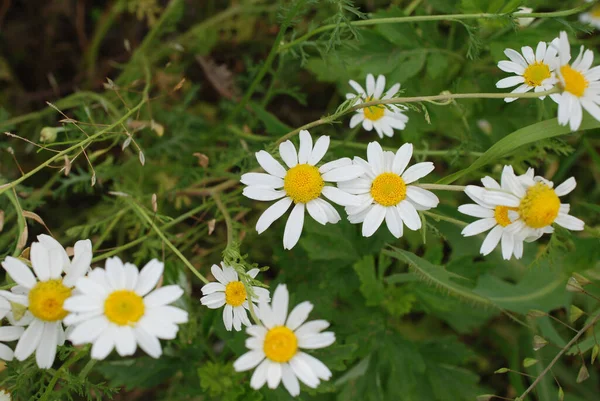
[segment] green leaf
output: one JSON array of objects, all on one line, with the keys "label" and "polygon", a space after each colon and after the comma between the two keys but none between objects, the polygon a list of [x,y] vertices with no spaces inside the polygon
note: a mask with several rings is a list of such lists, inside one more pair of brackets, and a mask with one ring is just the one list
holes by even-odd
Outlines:
[{"label": "green leaf", "polygon": [[256,103],[250,102],[249,106],[253,111],[261,122],[265,125],[266,132],[272,136],[282,136],[293,129],[282,122],[275,116]]},{"label": "green leaf", "polygon": [[390,315],[398,318],[410,313],[416,300],[416,295],[409,291],[407,286],[403,286],[401,287],[387,287],[385,290],[385,298],[383,302],[384,307]]},{"label": "green leaf", "polygon": [[380,304],[384,298],[384,290],[383,283],[378,280],[376,274],[374,256],[365,256],[353,265],[353,267],[359,278],[360,282],[360,290],[367,302],[365,303],[369,306],[375,306]]},{"label": "green leaf", "polygon": [[[450,184],[469,173],[475,171],[488,164],[502,157],[507,155],[519,147],[542,140],[559,136],[571,134],[569,126],[559,126],[557,119],[551,119],[531,125],[516,131],[510,134],[498,141],[468,167],[449,175],[438,181],[441,184]],[[586,114],[580,127],[579,131],[583,131],[600,127],[600,123],[590,116]]]}]

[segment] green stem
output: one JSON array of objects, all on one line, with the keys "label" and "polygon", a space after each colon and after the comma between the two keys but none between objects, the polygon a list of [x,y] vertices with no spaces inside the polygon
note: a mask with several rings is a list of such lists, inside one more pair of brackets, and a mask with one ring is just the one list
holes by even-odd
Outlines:
[{"label": "green stem", "polygon": [[197,270],[185,256],[169,241],[145,210],[134,201],[131,201],[131,204],[134,208],[149,224],[156,233],[179,259],[190,269],[193,274],[197,276],[200,280],[206,284],[210,282],[201,274]]},{"label": "green stem", "polygon": [[[529,17],[536,18],[550,18],[563,17],[577,14],[591,7],[592,3],[586,4],[565,11],[534,13],[516,13],[510,14],[488,13],[460,14],[435,15],[413,16],[382,18],[378,18],[366,20],[352,21],[349,25],[356,26],[367,26],[389,24],[419,22],[442,21],[456,21],[478,19],[492,19],[503,18],[509,16],[513,18],[525,18]],[[296,39],[278,48],[279,53],[299,44],[320,33],[335,29],[339,25],[335,24],[328,24],[315,29]]]},{"label": "green stem", "polygon": [[452,218],[442,215],[428,211],[421,211],[423,214],[432,218],[437,221],[446,221],[462,227],[464,227],[468,225],[468,223],[466,223],[457,219]]},{"label": "green stem", "polygon": [[[111,250],[93,258],[91,262],[97,262],[119,253],[134,246],[143,242],[155,233],[153,232],[136,239],[128,243]],[[160,227],[160,230],[163,231],[168,229],[190,217],[208,208],[210,206],[207,204],[203,204],[181,215],[175,219],[167,223]]]},{"label": "green stem", "polygon": [[14,187],[32,176],[57,160],[62,160],[63,157],[73,151],[85,147],[96,139],[118,126],[122,124],[131,116],[135,113],[147,102],[151,81],[149,68],[145,63],[146,80],[146,84],[143,92],[141,101],[118,120],[109,126],[86,138],[80,142],[62,151],[57,153],[53,156],[32,170],[15,180],[7,184],[0,186],[0,194]]},{"label": "green stem", "polygon": [[45,391],[38,401],[50,401],[55,387],[59,379],[61,374],[65,371],[69,369],[69,367],[75,363],[80,359],[86,355],[89,347],[86,346],[71,355],[69,359],[58,369],[56,370]]},{"label": "green stem", "polygon": [[233,226],[231,217],[227,208],[223,203],[219,194],[216,192],[212,194],[212,195],[217,207],[222,214],[226,224],[227,232],[227,249],[233,244]]},{"label": "green stem", "polygon": [[441,190],[450,191],[463,192],[466,188],[466,186],[451,185],[431,184],[415,184],[415,186],[425,189],[432,190]]},{"label": "green stem", "polygon": [[289,11],[284,21],[281,25],[278,33],[267,57],[261,68],[244,95],[244,96],[230,115],[229,120],[233,120],[238,113],[243,109],[270,68],[278,52],[279,47],[284,35],[292,20],[296,15],[300,6],[305,2],[302,0],[296,0],[294,7]]},{"label": "green stem", "polygon": [[17,239],[17,243],[15,249],[13,253],[13,257],[17,257],[20,254],[23,247],[20,243],[21,237],[26,229],[27,231],[26,220],[23,214],[23,211],[18,200],[16,193],[14,189],[6,194],[13,205],[15,209],[16,214],[18,223],[19,235]]}]

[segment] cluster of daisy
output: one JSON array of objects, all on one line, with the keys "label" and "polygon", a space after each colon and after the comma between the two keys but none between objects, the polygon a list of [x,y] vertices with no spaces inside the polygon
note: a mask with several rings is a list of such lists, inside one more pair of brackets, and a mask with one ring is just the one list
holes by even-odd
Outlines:
[{"label": "cluster of daisy", "polygon": [[184,290],[176,285],[163,286],[156,289],[163,274],[164,264],[154,259],[140,270],[133,264],[123,262],[118,258],[109,258],[104,268],[91,269],[92,245],[89,240],[78,241],[74,246],[73,259],[69,258],[67,251],[54,239],[47,235],[40,235],[30,248],[30,268],[23,260],[8,256],[1,264],[16,285],[9,291],[0,290],[0,318],[6,318],[10,325],[0,327],[0,342],[17,341],[14,351],[5,344],[0,343],[0,358],[4,360],[16,359],[22,361],[34,354],[39,368],[47,369],[52,367],[58,347],[68,340],[74,345],[91,344],[91,356],[95,359],[105,359],[114,348],[120,356],[132,355],[138,347],[154,358],[158,358],[162,353],[159,339],[174,339],[178,331],[178,324],[188,322],[187,312],[170,305],[182,296]]},{"label": "cluster of daisy", "polygon": [[[411,230],[421,229],[422,221],[419,212],[437,207],[440,199],[434,194],[415,183],[435,169],[432,162],[421,162],[408,167],[413,151],[413,144],[404,144],[396,152],[386,151],[376,142],[368,143],[366,160],[359,157],[337,159],[318,166],[327,149],[329,137],[321,136],[313,146],[309,131],[301,131],[299,153],[290,140],[280,145],[280,156],[287,166],[287,170],[273,157],[263,150],[256,154],[257,160],[266,173],[246,173],[240,179],[246,186],[242,194],[250,198],[261,201],[278,200],[261,215],[256,225],[259,235],[295,204],[285,226],[283,247],[290,250],[299,240],[304,222],[304,211],[321,224],[336,223],[342,219],[336,209],[323,198],[344,207],[349,221],[354,224],[362,223],[362,236],[371,237],[384,222],[391,234],[398,238],[402,237],[404,226]],[[464,236],[476,235],[491,229],[481,248],[481,254],[488,255],[501,241],[503,258],[508,259],[513,255],[518,259],[523,255],[523,241],[533,241],[553,231],[551,224],[556,223],[570,230],[583,230],[584,222],[569,215],[569,204],[561,204],[558,197],[566,195],[576,187],[575,178],[570,178],[554,190],[552,182],[535,175],[532,169],[517,178],[511,166],[505,166],[500,184],[491,177],[482,179],[483,187],[467,186],[465,192],[476,204],[460,205],[459,212],[482,219],[467,226],[463,231]]]},{"label": "cluster of daisy", "polygon": [[[571,62],[571,50],[567,34],[563,31],[560,35],[549,43],[539,42],[535,50],[528,46],[522,47],[521,52],[511,49],[506,49],[504,53],[510,59],[499,62],[498,67],[505,72],[513,73],[516,75],[502,79],[495,85],[499,88],[507,88],[517,86],[511,93],[524,93],[533,89],[536,92],[548,91],[557,88],[558,92],[551,94],[550,98],[558,104],[558,121],[560,125],[568,125],[573,132],[581,126],[584,108],[594,118],[600,122],[600,66],[592,67],[594,55],[592,51],[581,46],[580,52],[576,59]],[[506,98],[505,101],[510,102],[517,98]]]}]

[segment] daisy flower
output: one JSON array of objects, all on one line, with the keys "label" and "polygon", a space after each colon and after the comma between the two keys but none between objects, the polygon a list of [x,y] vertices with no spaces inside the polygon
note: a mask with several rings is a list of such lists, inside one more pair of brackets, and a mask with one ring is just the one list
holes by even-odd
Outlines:
[{"label": "daisy flower", "polygon": [[[490,254],[501,242],[502,255],[505,260],[509,260],[513,254],[519,260],[523,254],[523,238],[517,237],[514,233],[510,232],[505,228],[513,223],[509,217],[509,210],[517,210],[517,208],[510,208],[506,206],[498,206],[489,204],[482,200],[477,194],[481,193],[481,187],[471,186],[467,186],[465,193],[477,204],[467,204],[459,206],[458,210],[462,213],[471,216],[476,217],[481,219],[470,224],[463,229],[462,234],[465,237],[477,235],[490,230],[482,244],[479,252],[484,256]],[[489,189],[510,192],[510,188],[508,187],[506,175],[509,170],[505,169],[502,174],[501,181],[502,185],[488,175],[481,180],[484,188]],[[526,177],[533,178],[533,169],[530,169],[526,175],[517,178],[522,179]]]},{"label": "daisy flower", "polygon": [[[212,274],[218,282],[209,283],[203,286],[201,290],[204,296],[200,299],[201,303],[211,309],[217,309],[225,306],[223,312],[223,321],[227,330],[231,331],[232,327],[237,331],[242,330],[242,324],[249,326],[251,325],[246,311],[249,307],[245,285],[238,279],[238,274],[233,267],[228,266],[221,262],[222,269],[216,265],[211,266]],[[251,300],[254,303],[262,301],[266,302],[270,301],[270,296],[268,290],[264,288],[253,286],[252,289],[256,297]],[[256,268],[248,271],[247,274],[254,279],[260,270]]]},{"label": "daisy flower", "polygon": [[582,23],[585,23],[590,25],[597,29],[600,29],[600,4],[595,4],[588,12],[580,14],[579,19]]},{"label": "daisy flower", "polygon": [[505,166],[502,175],[503,187],[510,190],[492,190],[475,187],[469,188],[472,193],[487,204],[495,206],[503,206],[508,208],[508,217],[511,223],[506,227],[506,231],[524,239],[528,241],[534,241],[544,234],[553,232],[551,225],[555,223],[569,230],[580,231],[584,229],[584,222],[576,217],[569,215],[570,205],[561,203],[559,197],[566,195],[576,187],[576,180],[572,176],[554,189],[553,183],[539,176],[533,177],[533,173],[517,177],[511,166]]},{"label": "daisy flower", "polygon": [[384,151],[378,142],[370,142],[367,149],[367,162],[359,157],[354,157],[354,162],[362,167],[365,172],[362,176],[354,180],[337,184],[341,190],[357,195],[360,201],[360,205],[346,207],[349,221],[354,224],[362,223],[362,234],[366,237],[373,235],[380,226],[384,220],[389,230],[397,239],[403,235],[403,224],[412,230],[418,230],[421,226],[421,220],[417,210],[426,210],[436,207],[440,201],[432,192],[410,184],[427,175],[434,169],[433,163],[429,162],[418,163],[406,169],[413,154],[413,145],[408,143],[401,146],[395,154],[390,151]]},{"label": "daisy flower", "polygon": [[[394,134],[394,129],[401,130],[405,128],[408,121],[408,117],[402,113],[408,109],[404,106],[391,104],[386,106],[382,105],[372,106],[362,109],[357,110],[355,115],[350,120],[350,128],[353,128],[362,122],[363,127],[366,131],[370,131],[374,128],[381,139],[385,135],[391,138]],[[385,76],[379,75],[376,81],[372,74],[368,74],[366,80],[366,91],[354,79],[348,82],[357,93],[350,93],[346,95],[346,99],[356,99],[355,105],[360,103],[392,98],[400,89],[400,84],[396,83],[384,94],[386,81]]]},{"label": "daisy flower", "polygon": [[179,329],[178,325],[188,321],[188,314],[184,310],[168,305],[179,299],[183,294],[183,289],[177,285],[169,285],[155,289],[163,273],[164,264],[153,258],[140,272],[135,265],[128,263],[123,264],[117,256],[106,260],[105,269],[96,268],[86,277],[78,279],[76,287],[80,294],[71,297],[65,303],[64,308],[72,313],[65,318],[65,323],[74,327],[67,337],[75,346],[92,342],[91,357],[100,360],[106,358],[115,347],[120,356],[134,355],[137,345],[153,358],[161,357],[162,351],[159,339],[174,339]]},{"label": "daisy flower", "polygon": [[259,308],[259,315],[263,325],[251,325],[246,331],[251,337],[246,340],[246,347],[251,350],[243,355],[234,362],[234,369],[239,372],[256,368],[251,378],[250,385],[253,389],[260,389],[266,382],[269,388],[274,389],[282,382],[284,386],[292,396],[297,396],[300,392],[299,380],[310,388],[315,388],[320,384],[320,380],[329,380],[332,375],[329,369],[319,360],[300,349],[317,349],[327,347],[335,342],[335,334],[331,332],[321,332],[330,326],[327,321],[322,320],[306,321],[313,306],[310,302],[303,302],[299,304],[288,314],[288,306],[289,294],[285,285],[279,285],[275,291],[271,305],[262,302]]},{"label": "daisy flower", "polygon": [[[504,78],[497,82],[496,88],[508,88],[520,85],[510,93],[524,93],[533,89],[535,93],[545,91],[552,89],[558,81],[555,74],[555,70],[557,67],[557,50],[555,46],[549,46],[544,42],[539,42],[535,51],[529,46],[521,47],[522,55],[515,50],[508,48],[503,53],[511,60],[503,60],[498,63],[498,67],[503,71],[516,74],[513,76]],[[504,98],[505,102],[512,102],[518,98]],[[540,99],[545,99],[543,95]]]},{"label": "daisy flower", "polygon": [[256,153],[257,161],[267,173],[247,173],[241,176],[241,182],[246,185],[242,193],[250,199],[265,201],[280,200],[269,207],[261,216],[256,225],[256,229],[259,234],[263,232],[287,211],[293,202],[294,206],[286,223],[283,240],[284,249],[292,249],[299,240],[304,222],[305,209],[313,219],[322,224],[336,223],[342,218],[332,205],[323,199],[321,195],[342,206],[348,206],[356,203],[355,197],[333,186],[326,186],[325,182],[341,182],[353,179],[362,174],[362,167],[353,164],[350,158],[342,158],[324,164],[319,167],[316,166],[324,156],[329,146],[330,140],[329,136],[321,136],[313,146],[312,139],[308,131],[304,130],[300,132],[300,147],[298,153],[292,142],[288,140],[280,145],[279,154],[289,169],[287,170],[265,150]]},{"label": "daisy flower", "polygon": [[68,313],[64,308],[65,300],[71,296],[75,282],[86,274],[90,267],[92,256],[92,246],[90,240],[83,240],[75,243],[73,261],[70,260],[64,248],[54,239],[47,235],[40,235],[36,238],[40,241],[32,243],[30,250],[30,259],[33,271],[24,263],[20,260],[12,257],[6,257],[2,264],[7,273],[17,284],[10,292],[2,291],[2,295],[10,301],[23,305],[28,308],[24,316],[16,323],[20,326],[28,326],[20,338],[13,354],[17,360],[23,361],[35,352],[37,365],[43,369],[51,368],[55,358],[57,346],[64,344],[65,336],[62,321]]},{"label": "daisy flower", "polygon": [[560,125],[565,125],[569,124],[571,130],[574,131],[578,129],[582,120],[582,107],[587,110],[590,115],[600,122],[600,66],[591,68],[593,61],[593,53],[590,49],[586,50],[581,46],[580,53],[573,63],[569,65],[571,57],[569,41],[566,32],[562,31],[559,36],[558,49],[560,66],[557,70],[563,92],[554,99],[558,104],[558,121]]}]

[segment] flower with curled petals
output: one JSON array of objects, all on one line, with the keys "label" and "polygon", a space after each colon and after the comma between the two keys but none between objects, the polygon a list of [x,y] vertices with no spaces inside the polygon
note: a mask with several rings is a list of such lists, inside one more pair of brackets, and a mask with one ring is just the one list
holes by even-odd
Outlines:
[{"label": "flower with curled petals", "polygon": [[[40,235],[36,238],[40,241],[32,243],[30,250],[30,259],[33,271],[19,259],[8,257],[1,264],[17,285],[11,288],[11,292],[2,290],[1,294],[10,301],[27,307],[25,315],[14,324],[27,327],[17,343],[13,356],[19,361],[23,361],[35,352],[37,365],[43,369],[51,368],[56,355],[57,346],[64,344],[65,336],[63,325],[63,320],[68,313],[64,308],[64,304],[71,295],[76,281],[88,272],[92,257],[92,246],[89,240],[78,241],[74,246],[74,256],[71,261],[64,248],[54,239],[47,235]],[[9,315],[9,320],[15,320]]]},{"label": "flower with curled petals", "polygon": [[362,222],[362,234],[366,237],[372,236],[385,220],[388,229],[397,239],[403,236],[403,224],[413,231],[421,228],[421,220],[417,210],[428,210],[437,206],[439,201],[436,195],[425,189],[410,184],[427,175],[435,168],[432,162],[419,163],[407,168],[413,153],[413,145],[408,143],[401,146],[395,154],[390,151],[384,151],[378,142],[370,142],[367,149],[367,161],[359,157],[354,157],[354,163],[362,166],[365,172],[361,177],[347,182],[339,183],[338,187],[342,190],[357,196],[360,201],[360,205],[346,207],[349,221],[354,224]]},{"label": "flower with curled petals", "polygon": [[300,147],[297,153],[292,141],[281,142],[279,149],[280,156],[288,167],[287,170],[265,150],[256,153],[257,160],[266,173],[247,173],[241,176],[241,182],[246,185],[242,193],[248,198],[261,201],[269,201],[278,200],[263,213],[256,224],[256,229],[259,234],[265,231],[272,223],[283,215],[293,203],[294,206],[286,223],[283,240],[284,249],[292,249],[299,240],[303,228],[305,209],[313,219],[322,224],[337,223],[341,218],[336,209],[322,197],[342,206],[356,205],[356,197],[335,187],[325,184],[347,181],[360,176],[363,172],[361,167],[353,164],[349,158],[339,159],[317,166],[328,150],[330,140],[328,136],[321,136],[314,144],[308,131],[304,130],[300,132]]},{"label": "flower with curled petals", "polygon": [[[246,310],[249,309],[248,296],[246,289],[242,281],[239,280],[238,274],[233,267],[228,266],[221,262],[222,268],[216,265],[211,266],[211,271],[217,282],[209,283],[203,286],[201,290],[203,295],[201,299],[201,304],[206,306],[211,309],[217,309],[224,306],[223,315],[223,319],[226,330],[231,331],[232,327],[236,331],[241,331],[242,325],[251,326]],[[252,300],[254,309],[258,307],[254,304],[262,301],[265,302],[270,302],[270,296],[268,290],[261,287],[253,286],[252,290],[255,296]],[[259,268],[254,268],[245,273],[253,279],[259,272]]]},{"label": "flower with curled petals", "polygon": [[315,388],[319,385],[321,380],[329,380],[332,374],[328,368],[318,359],[302,351],[302,349],[317,349],[327,347],[335,342],[335,334],[331,332],[323,332],[330,324],[323,320],[306,321],[313,306],[310,302],[303,302],[299,304],[288,314],[289,293],[285,285],[280,285],[276,288],[271,304],[261,303],[259,307],[259,317],[264,325],[251,325],[246,331],[251,337],[246,340],[246,347],[251,350],[243,355],[234,362],[234,369],[239,372],[256,368],[250,382],[250,386],[255,389],[259,389],[266,383],[271,390],[277,388],[281,382],[292,396],[297,396],[300,392],[299,381],[311,388]]},{"label": "flower with curled petals", "polygon": [[[363,127],[366,131],[370,131],[374,128],[381,139],[385,136],[392,137],[394,134],[394,130],[403,130],[406,126],[408,118],[403,112],[407,110],[406,106],[390,104],[391,105],[376,105],[357,110],[355,114],[351,118],[349,126],[353,128],[361,123]],[[386,82],[385,76],[379,75],[376,80],[372,74],[368,74],[366,80],[366,90],[353,79],[348,82],[357,93],[347,93],[346,99],[356,99],[354,105],[371,101],[391,98],[399,91],[400,87],[399,83],[394,84],[389,90],[384,93]]]},{"label": "flower with curled petals", "polygon": [[123,264],[117,256],[106,260],[105,268],[96,268],[85,277],[78,280],[76,286],[78,293],[65,301],[65,309],[72,313],[65,318],[65,324],[73,326],[67,338],[75,345],[92,343],[91,358],[100,360],[106,358],[114,348],[122,356],[133,355],[138,346],[153,358],[160,358],[162,351],[159,339],[174,339],[179,329],[178,325],[188,321],[188,314],[184,310],[170,305],[183,295],[183,289],[177,285],[168,285],[155,289],[163,273],[164,264],[153,258],[140,272],[135,265],[128,263]]}]

